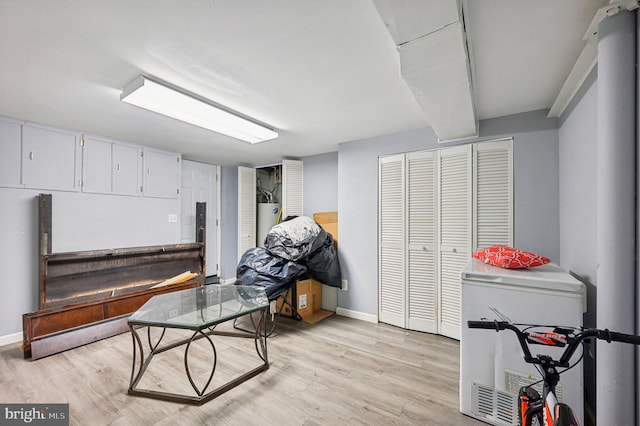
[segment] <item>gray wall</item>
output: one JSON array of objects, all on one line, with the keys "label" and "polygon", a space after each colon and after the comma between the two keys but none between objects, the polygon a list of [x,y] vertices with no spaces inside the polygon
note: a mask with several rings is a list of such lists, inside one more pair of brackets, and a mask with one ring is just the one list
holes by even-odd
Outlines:
[{"label": "gray wall", "polygon": [[312,217],[315,212],[338,211],[338,151],[330,153],[317,155],[303,158],[303,174],[304,184],[303,191],[304,195],[303,204],[303,212],[305,216]]},{"label": "gray wall", "polygon": [[[377,316],[378,305],[377,240],[377,211],[378,157],[383,155],[444,147],[453,144],[438,144],[435,134],[428,128],[340,144],[338,154],[338,195],[340,234],[340,258],[343,275],[349,282],[347,291],[338,291],[338,306],[344,309]],[[555,262],[559,261],[558,179],[559,175],[557,119],[547,119],[545,110],[480,122],[480,137],[459,143],[467,143],[510,136],[514,137],[515,222],[514,241],[517,247],[533,251],[551,258]]]},{"label": "gray wall", "polygon": [[587,319],[592,319],[589,324],[595,327],[595,292],[597,264],[596,212],[597,208],[596,175],[597,158],[596,154],[597,132],[597,90],[596,71],[595,68],[561,119],[559,130],[559,148],[560,170],[559,181],[560,203],[559,213],[560,227],[560,265],[566,269],[572,271],[588,284],[589,294]]},{"label": "gray wall", "polygon": [[[561,118],[559,130],[559,146],[560,174],[559,178],[560,200],[559,218],[560,222],[560,266],[571,271],[583,281],[587,288],[587,311],[584,317],[584,325],[592,327],[596,327],[597,227],[596,219],[597,205],[596,177],[597,159],[597,70],[594,69]],[[584,357],[585,424],[595,424],[594,412],[596,383],[595,374],[595,360],[588,352]]]},{"label": "gray wall", "polygon": [[180,223],[168,223],[168,214],[180,213],[179,200],[107,195],[5,188],[0,188],[0,210],[3,218],[0,223],[0,295],[0,337],[22,332],[22,314],[37,310],[38,296],[38,207],[36,196],[41,193],[52,193],[52,252],[59,252],[180,243]]}]

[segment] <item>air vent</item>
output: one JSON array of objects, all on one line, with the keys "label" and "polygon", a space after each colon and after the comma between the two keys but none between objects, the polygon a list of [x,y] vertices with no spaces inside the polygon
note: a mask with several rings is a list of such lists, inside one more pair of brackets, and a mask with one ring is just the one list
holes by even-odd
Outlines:
[{"label": "air vent", "polygon": [[493,425],[500,426],[517,426],[517,396],[513,394],[497,390],[492,387],[472,382],[472,414],[478,418]]}]

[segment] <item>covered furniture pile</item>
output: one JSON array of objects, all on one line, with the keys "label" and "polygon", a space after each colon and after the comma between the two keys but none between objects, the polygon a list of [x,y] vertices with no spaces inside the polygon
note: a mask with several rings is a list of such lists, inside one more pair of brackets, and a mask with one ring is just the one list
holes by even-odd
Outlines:
[{"label": "covered furniture pile", "polygon": [[332,235],[324,230],[321,226],[306,215],[293,218],[288,218],[283,222],[272,227],[265,239],[265,248],[258,247],[250,249],[244,253],[238,265],[236,273],[236,285],[255,285],[264,287],[269,300],[273,301],[286,294],[298,280],[310,278],[332,287],[341,287],[341,273],[337,254]]}]

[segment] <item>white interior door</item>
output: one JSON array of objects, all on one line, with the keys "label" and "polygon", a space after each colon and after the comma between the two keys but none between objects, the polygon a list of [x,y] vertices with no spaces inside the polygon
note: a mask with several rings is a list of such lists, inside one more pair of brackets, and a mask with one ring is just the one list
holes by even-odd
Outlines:
[{"label": "white interior door", "polygon": [[282,165],[282,220],[289,216],[303,216],[303,161],[297,160],[283,160]]},{"label": "white interior door", "polygon": [[246,251],[257,246],[256,241],[257,210],[256,189],[256,171],[254,168],[238,167],[238,261]]},{"label": "white interior door", "polygon": [[405,181],[404,154],[380,158],[379,163],[379,205],[378,209],[379,284],[379,320],[386,323],[401,327],[406,328],[406,285],[405,226],[406,222],[405,211]]},{"label": "white interior door", "polygon": [[196,202],[206,202],[206,275],[219,275],[218,242],[218,219],[217,215],[218,197],[217,185],[218,167],[213,165],[183,160],[181,178],[181,214],[180,218],[181,232],[181,243],[195,242],[195,234]]},{"label": "white interior door", "polygon": [[439,295],[439,303],[440,307],[438,328],[440,334],[460,340],[460,325],[461,287],[460,273],[468,262],[471,254],[472,224],[472,177],[471,173],[472,145],[463,145],[445,149],[439,151],[438,171],[439,183],[439,222],[438,226],[439,256],[438,260],[440,288]]},{"label": "white interior door", "polygon": [[436,151],[410,153],[406,155],[407,179],[407,204],[408,274],[407,284],[408,288],[407,319],[409,329],[433,333],[437,333],[437,280],[436,255],[437,251],[436,238]]}]

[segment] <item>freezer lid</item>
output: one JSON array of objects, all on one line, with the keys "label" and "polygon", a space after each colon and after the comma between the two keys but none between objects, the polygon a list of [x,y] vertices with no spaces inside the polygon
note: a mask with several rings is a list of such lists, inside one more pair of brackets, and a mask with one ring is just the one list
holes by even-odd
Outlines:
[{"label": "freezer lid", "polygon": [[472,258],[465,268],[461,273],[462,282],[481,282],[499,285],[514,286],[518,286],[541,289],[578,293],[584,295],[585,293],[585,288],[584,284],[557,265],[552,263],[528,269],[507,269],[498,267],[484,263],[478,259]]}]

